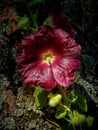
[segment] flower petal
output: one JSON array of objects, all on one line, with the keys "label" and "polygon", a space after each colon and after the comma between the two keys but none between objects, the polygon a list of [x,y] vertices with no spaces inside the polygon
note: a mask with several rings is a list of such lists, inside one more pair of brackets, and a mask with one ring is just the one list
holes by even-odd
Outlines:
[{"label": "flower petal", "polygon": [[55,32],[55,39],[57,43],[58,44],[57,40],[58,41],[60,41],[59,45],[60,43],[61,45],[61,43],[66,45],[66,47],[69,47],[77,45],[76,44],[75,40],[72,38],[70,36],[67,32],[61,29],[57,29],[53,32]]},{"label": "flower petal", "polygon": [[65,49],[65,56],[71,58],[75,58],[80,54],[81,50],[81,46],[79,45],[75,45],[75,46],[67,48],[67,52]]},{"label": "flower petal", "polygon": [[80,63],[79,60],[75,59],[62,59],[59,63],[54,65],[53,67],[52,65],[52,69],[53,75],[57,83],[62,86],[65,87],[69,86],[74,79],[73,73],[75,72],[73,71],[76,71]]},{"label": "flower petal", "polygon": [[36,62],[37,63],[33,63],[26,65],[23,71],[22,75],[24,76],[25,82],[30,83],[32,83],[36,85],[39,85],[44,88],[48,90],[53,89],[56,85],[57,84],[53,76],[50,66],[49,66],[45,64],[43,64]]},{"label": "flower petal", "polygon": [[35,42],[34,35],[30,35],[25,37],[24,38],[21,43],[21,46],[19,56],[19,64],[22,63],[23,64],[27,64],[32,62],[32,59],[36,58],[34,57],[36,56],[32,55],[32,46],[34,46]]},{"label": "flower petal", "polygon": [[45,49],[43,48],[47,49],[47,47],[51,46],[52,42],[54,38],[54,31],[51,27],[47,26],[42,26],[34,35],[30,35],[23,38],[25,39],[22,40],[21,47],[19,57],[19,63],[20,61],[19,65],[21,63],[26,64],[31,63],[33,60],[33,62],[39,60],[39,58],[38,60],[39,56],[38,54],[43,50]]}]

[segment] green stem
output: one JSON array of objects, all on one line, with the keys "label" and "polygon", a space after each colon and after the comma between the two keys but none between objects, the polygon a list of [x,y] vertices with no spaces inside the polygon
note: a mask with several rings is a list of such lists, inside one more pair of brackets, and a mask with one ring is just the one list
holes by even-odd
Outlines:
[{"label": "green stem", "polygon": [[73,130],[76,130],[75,126],[73,124],[72,127],[73,125]]},{"label": "green stem", "polygon": [[65,117],[64,119],[68,122],[71,123],[71,121]]},{"label": "green stem", "polygon": [[58,88],[62,96],[64,103],[66,103],[66,94],[63,88],[64,87],[58,86]]},{"label": "green stem", "polygon": [[70,108],[60,103],[59,105],[63,107],[64,108],[66,109],[64,110],[68,110],[66,111],[71,112]]},{"label": "green stem", "polygon": [[30,9],[29,11],[30,15],[34,25],[35,30],[36,29],[38,29],[38,25],[34,15],[32,13]]},{"label": "green stem", "polygon": [[34,29],[37,30],[38,28],[38,26],[37,21],[35,17],[29,8],[28,5],[27,1],[25,0],[25,4],[29,12],[29,13],[34,25]]}]

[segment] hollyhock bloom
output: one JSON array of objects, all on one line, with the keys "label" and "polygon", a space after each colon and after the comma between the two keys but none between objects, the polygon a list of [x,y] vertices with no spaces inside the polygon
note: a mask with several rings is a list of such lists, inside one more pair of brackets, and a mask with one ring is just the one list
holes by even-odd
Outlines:
[{"label": "hollyhock bloom", "polygon": [[49,26],[45,25],[44,25],[34,34],[29,35],[25,37],[22,41],[21,45],[21,49],[19,57],[19,66],[21,75],[23,76],[26,83],[31,83],[35,85],[39,85],[44,88],[48,90],[52,89],[58,85],[65,87],[70,85],[71,83],[74,79],[74,72],[78,69],[80,62],[77,57],[80,53],[81,49],[80,45],[76,44],[75,40],[73,40],[67,32],[59,28],[57,29],[55,29]]}]

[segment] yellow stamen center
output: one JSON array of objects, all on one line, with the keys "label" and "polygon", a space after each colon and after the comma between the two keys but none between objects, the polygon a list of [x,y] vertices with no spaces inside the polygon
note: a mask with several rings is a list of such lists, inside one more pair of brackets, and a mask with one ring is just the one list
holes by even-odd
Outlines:
[{"label": "yellow stamen center", "polygon": [[48,63],[46,64],[51,65],[55,59],[55,57],[51,51],[47,51],[49,52],[44,53],[42,56],[43,63]]}]

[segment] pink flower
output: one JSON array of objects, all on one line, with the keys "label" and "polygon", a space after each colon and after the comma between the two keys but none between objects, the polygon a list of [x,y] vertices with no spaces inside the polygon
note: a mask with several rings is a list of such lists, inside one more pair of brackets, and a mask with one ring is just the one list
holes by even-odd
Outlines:
[{"label": "pink flower", "polygon": [[44,25],[34,34],[29,35],[25,37],[22,41],[21,47],[21,51],[19,57],[19,62],[20,72],[24,78],[25,82],[27,83],[31,83],[35,85],[39,85],[44,88],[48,90],[53,89],[57,84],[62,86],[65,87],[69,86],[74,79],[74,72],[78,69],[80,62],[77,57],[80,53],[81,49],[80,45],[76,44],[75,40],[73,40],[67,32],[61,29],[53,29],[52,27]]}]

